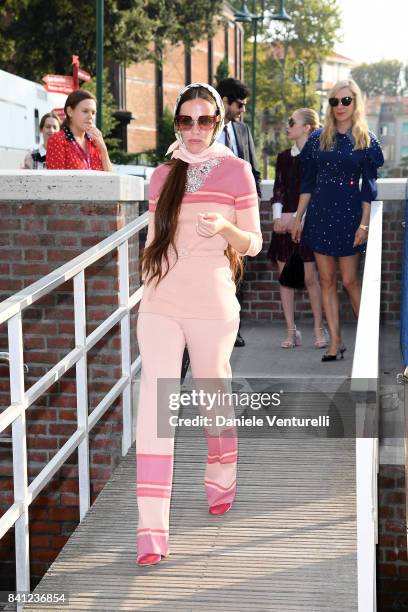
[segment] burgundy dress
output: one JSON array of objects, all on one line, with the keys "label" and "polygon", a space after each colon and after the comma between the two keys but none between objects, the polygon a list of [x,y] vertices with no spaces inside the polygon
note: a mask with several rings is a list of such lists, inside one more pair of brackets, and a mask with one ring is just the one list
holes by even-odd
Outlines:
[{"label": "burgundy dress", "polygon": [[[280,202],[283,206],[282,213],[292,213],[296,212],[298,206],[300,191],[300,178],[301,176],[299,155],[293,156],[290,148],[277,155],[276,173],[271,204]],[[272,261],[278,260],[284,262],[288,260],[296,245],[292,241],[290,233],[277,233],[273,232],[271,241],[267,255]],[[299,251],[304,262],[314,262],[314,258],[313,251],[301,245]]]}]

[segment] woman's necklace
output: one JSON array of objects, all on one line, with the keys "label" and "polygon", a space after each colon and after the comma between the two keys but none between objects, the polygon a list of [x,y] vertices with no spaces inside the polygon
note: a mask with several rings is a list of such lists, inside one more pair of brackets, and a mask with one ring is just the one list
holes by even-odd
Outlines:
[{"label": "woman's necklace", "polygon": [[187,171],[187,178],[185,191],[189,193],[193,193],[199,190],[199,189],[206,179],[209,174],[215,167],[219,166],[221,162],[221,158],[216,158],[203,162],[197,165],[193,165],[189,164]]}]

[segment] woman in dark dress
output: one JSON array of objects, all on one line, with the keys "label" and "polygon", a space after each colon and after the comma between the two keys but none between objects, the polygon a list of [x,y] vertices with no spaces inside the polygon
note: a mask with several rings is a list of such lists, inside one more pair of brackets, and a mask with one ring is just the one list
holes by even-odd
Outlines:
[{"label": "woman in dark dress", "polygon": [[[293,147],[280,153],[277,158],[276,170],[273,194],[271,201],[273,209],[273,232],[268,254],[268,258],[277,263],[279,274],[295,248],[290,234],[299,199],[300,187],[300,166],[299,155],[309,136],[319,125],[319,119],[317,113],[311,109],[303,108],[295,111],[289,119],[287,131],[290,139],[295,141]],[[313,252],[308,248],[301,246],[300,253],[305,264],[305,284],[308,291],[312,310],[314,318],[315,348],[324,348],[328,345],[322,323],[322,316],[321,293],[318,281]],[[301,334],[296,328],[294,321],[294,289],[280,285],[281,300],[287,328],[287,338],[281,342],[281,348],[291,348],[301,345]]]},{"label": "woman in dark dress", "polygon": [[[330,345],[327,353],[322,357],[322,361],[332,361],[343,356],[345,349],[342,342],[339,315],[339,302],[336,287],[336,257],[340,258],[339,265],[343,286],[347,290],[354,313],[358,317],[361,294],[361,285],[358,272],[360,253],[364,252],[368,234],[371,201],[377,198],[376,180],[378,168],[384,161],[380,145],[375,135],[368,130],[361,92],[355,81],[347,80],[336,83],[329,95],[329,105],[326,112],[324,127],[312,133],[301,154],[302,171],[301,194],[292,233],[293,240],[297,242],[302,238],[302,244],[314,251],[321,283],[323,304],[330,334]],[[303,231],[302,218],[307,208]],[[358,185],[362,177],[361,191]]]}]

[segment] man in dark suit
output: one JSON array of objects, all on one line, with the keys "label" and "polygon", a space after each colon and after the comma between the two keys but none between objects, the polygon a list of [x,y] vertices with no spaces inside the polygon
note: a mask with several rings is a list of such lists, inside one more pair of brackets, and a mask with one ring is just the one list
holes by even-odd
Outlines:
[{"label": "man in dark suit", "polygon": [[[249,94],[249,88],[242,82],[233,78],[227,78],[220,81],[217,87],[217,90],[221,97],[225,108],[225,126],[221,135],[219,136],[218,141],[230,148],[238,157],[250,163],[255,181],[258,195],[259,203],[261,202],[261,175],[258,168],[253,137],[247,124],[242,121],[242,116],[246,109],[246,101]],[[238,330],[235,346],[245,346],[245,342]],[[237,293],[238,302],[242,305],[242,292],[243,278]]]},{"label": "man in dark suit", "polygon": [[232,78],[227,78],[220,81],[217,87],[217,90],[223,101],[225,109],[225,126],[223,132],[219,137],[218,141],[227,146],[240,158],[249,162],[251,166],[255,181],[259,199],[261,199],[261,175],[258,169],[254,143],[250,130],[247,124],[242,121],[242,116],[246,109],[246,100],[249,94],[249,90],[247,86],[239,80]]}]

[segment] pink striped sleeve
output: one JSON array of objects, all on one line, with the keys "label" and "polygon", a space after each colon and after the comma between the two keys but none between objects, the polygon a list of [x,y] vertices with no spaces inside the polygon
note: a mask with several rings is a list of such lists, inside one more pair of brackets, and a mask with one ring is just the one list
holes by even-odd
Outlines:
[{"label": "pink striped sleeve", "polygon": [[243,256],[255,256],[262,250],[262,236],[260,224],[260,220],[258,200],[255,181],[253,176],[251,167],[249,163],[244,164],[238,185],[238,192],[235,197],[235,207],[237,226],[242,230],[247,231],[250,241],[248,249],[244,252],[239,254]]},{"label": "pink striped sleeve", "polygon": [[155,169],[150,178],[149,187],[148,191],[149,211],[154,213],[156,209],[157,203],[159,199],[161,190],[166,179],[168,174],[169,168],[166,164],[162,164]]}]

